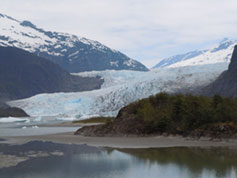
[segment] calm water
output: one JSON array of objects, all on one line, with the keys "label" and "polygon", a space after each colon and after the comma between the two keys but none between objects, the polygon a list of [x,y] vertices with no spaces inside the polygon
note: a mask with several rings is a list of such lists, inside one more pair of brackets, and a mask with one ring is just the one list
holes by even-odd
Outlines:
[{"label": "calm water", "polygon": [[27,126],[29,127],[19,128],[0,128],[0,137],[11,136],[30,136],[41,135],[54,134],[58,133],[75,132],[77,130],[78,130],[79,127],[44,127],[38,126],[40,127],[34,128],[37,126]]},{"label": "calm water", "polygon": [[221,178],[237,178],[237,150],[219,148],[211,149],[189,148],[173,148],[151,149],[125,149],[121,150],[111,149],[102,149],[91,147],[84,145],[81,146],[57,144],[40,142],[32,142],[22,146],[12,146],[0,145],[0,151],[8,155],[27,156],[32,149],[36,152],[47,152],[49,153],[56,150],[65,154],[57,156],[50,155],[45,157],[38,157],[30,158],[26,161],[22,162],[15,166],[0,169],[0,177],[3,178],[212,178],[216,177]]},{"label": "calm water", "polygon": [[35,122],[31,122],[27,123],[0,123],[0,137],[11,136],[24,136],[43,135],[60,133],[70,132],[74,132],[80,128],[81,127],[45,127],[40,125],[43,123]]}]

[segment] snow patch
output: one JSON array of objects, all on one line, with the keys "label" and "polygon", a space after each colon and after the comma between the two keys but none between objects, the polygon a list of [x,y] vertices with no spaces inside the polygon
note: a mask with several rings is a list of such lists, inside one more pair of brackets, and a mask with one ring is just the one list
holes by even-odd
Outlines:
[{"label": "snow patch", "polygon": [[119,61],[111,61],[110,64],[112,66],[118,66]]},{"label": "snow patch", "polygon": [[134,60],[130,59],[131,60],[124,61],[124,63],[122,63],[130,67],[135,67],[135,63],[136,64]]}]

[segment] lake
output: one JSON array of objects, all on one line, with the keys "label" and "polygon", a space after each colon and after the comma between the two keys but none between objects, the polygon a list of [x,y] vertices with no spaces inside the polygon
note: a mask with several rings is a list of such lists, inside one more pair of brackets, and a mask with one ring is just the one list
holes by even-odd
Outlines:
[{"label": "lake", "polygon": [[[21,145],[10,145],[0,144],[0,158],[1,162],[5,162],[0,169],[0,177],[3,178],[217,178],[237,178],[237,149],[221,148],[211,148],[207,149],[199,148],[170,148],[148,149],[109,149],[92,147],[85,145],[74,145],[58,144],[50,142],[44,142],[36,141]],[[18,164],[10,162],[13,160],[19,160]],[[11,156],[14,156],[11,161]]]}]

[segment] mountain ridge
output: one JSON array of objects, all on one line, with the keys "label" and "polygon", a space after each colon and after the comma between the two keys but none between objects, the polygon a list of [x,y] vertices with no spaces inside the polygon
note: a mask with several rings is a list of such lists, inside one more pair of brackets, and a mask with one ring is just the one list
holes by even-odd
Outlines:
[{"label": "mountain ridge", "polygon": [[195,65],[201,65],[217,63],[224,63],[222,62],[229,64],[230,60],[234,47],[237,42],[236,40],[231,40],[227,38],[224,38],[220,43],[213,48],[208,49],[204,50],[197,50],[169,57],[162,60],[151,69],[173,67],[179,67]]},{"label": "mountain ridge", "polygon": [[39,56],[50,60],[60,65],[64,69],[70,72],[80,72],[96,70],[104,70],[108,69],[119,70],[128,70],[149,71],[144,65],[137,61],[132,59],[120,52],[112,49],[102,44],[97,41],[91,40],[66,33],[46,31],[38,27],[29,21],[22,21],[22,22],[4,14],[0,14],[0,21],[1,25],[0,30],[0,46],[8,46],[17,47],[27,51],[35,54]]},{"label": "mountain ridge", "polygon": [[0,47],[0,100],[9,99],[17,99],[29,97],[41,93],[68,92],[83,91],[88,90],[99,89],[103,82],[103,79],[96,77],[95,78],[75,76],[71,75],[56,64],[50,61],[18,48],[10,47]]}]

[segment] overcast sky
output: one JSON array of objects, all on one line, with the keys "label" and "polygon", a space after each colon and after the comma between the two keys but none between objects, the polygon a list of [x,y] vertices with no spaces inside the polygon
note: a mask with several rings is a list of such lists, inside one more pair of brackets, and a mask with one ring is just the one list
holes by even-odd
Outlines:
[{"label": "overcast sky", "polygon": [[65,32],[71,33],[91,39],[96,40],[108,46],[118,50],[139,61],[150,67],[157,63],[160,59],[192,50],[199,49],[204,49],[212,46],[225,37],[236,39],[237,35],[237,0],[1,0],[0,5],[0,12],[8,15],[20,20],[29,20],[37,26],[49,30]]}]

